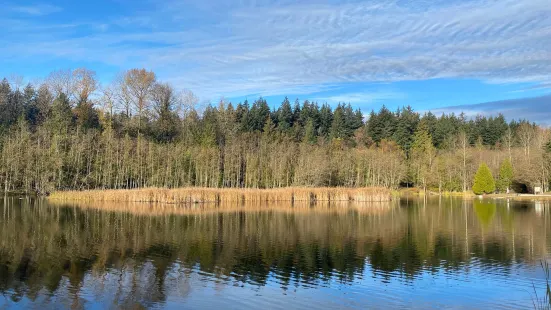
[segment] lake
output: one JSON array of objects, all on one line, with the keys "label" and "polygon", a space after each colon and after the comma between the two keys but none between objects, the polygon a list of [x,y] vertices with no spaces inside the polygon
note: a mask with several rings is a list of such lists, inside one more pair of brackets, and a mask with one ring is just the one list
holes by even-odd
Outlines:
[{"label": "lake", "polygon": [[0,200],[0,308],[80,309],[131,308],[187,309],[220,308],[228,309],[407,308],[454,308],[507,309],[532,308],[537,293],[541,300],[545,295],[545,275],[539,263],[549,258],[551,242],[551,216],[548,202],[523,202],[442,198],[420,199],[402,199],[390,203],[294,205],[287,203],[272,205],[235,205],[182,207],[171,205],[125,204],[61,204],[25,197],[6,197]]}]

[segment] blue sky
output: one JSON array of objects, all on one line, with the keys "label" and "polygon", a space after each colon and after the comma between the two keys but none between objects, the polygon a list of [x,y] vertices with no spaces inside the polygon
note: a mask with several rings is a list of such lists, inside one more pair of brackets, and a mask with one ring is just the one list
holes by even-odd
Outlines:
[{"label": "blue sky", "polygon": [[320,102],[349,102],[367,112],[385,105],[392,109],[409,104],[418,111],[455,112],[462,110],[470,114],[491,114],[501,111],[509,118],[529,117],[538,122],[547,123],[551,120],[551,5],[549,0],[396,0],[392,1],[302,0],[247,0],[129,1],[125,0],[69,1],[1,1],[0,16],[0,76],[23,75],[27,81],[38,82],[52,70],[85,66],[96,71],[102,83],[107,84],[117,73],[129,68],[144,67],[155,71],[160,79],[172,83],[176,88],[193,90],[202,100],[215,102],[222,96],[234,101],[263,96],[274,106],[285,97],[316,100]]}]

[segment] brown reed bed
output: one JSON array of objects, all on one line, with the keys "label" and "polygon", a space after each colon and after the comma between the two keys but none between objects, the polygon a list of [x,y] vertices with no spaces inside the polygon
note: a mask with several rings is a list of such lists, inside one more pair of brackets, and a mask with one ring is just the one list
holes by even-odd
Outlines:
[{"label": "brown reed bed", "polygon": [[191,204],[181,205],[161,203],[126,202],[70,201],[50,200],[49,205],[56,207],[64,207],[113,212],[120,213],[126,213],[139,216],[191,215],[202,215],[239,212],[243,211],[252,212],[276,212],[298,214],[309,214],[313,213],[318,214],[343,214],[352,211],[362,214],[369,215],[376,215],[385,214],[397,205],[389,202],[360,202],[338,201],[334,202],[322,201],[313,203],[300,201],[292,203],[288,202],[261,203],[251,202],[237,202],[217,205],[201,204]]},{"label": "brown reed bed", "polygon": [[218,188],[179,188],[175,189],[155,188],[149,188],[125,190],[99,190],[77,191],[61,191],[52,193],[48,198],[52,200],[71,201],[98,201],[121,202],[138,202],[180,204],[211,203],[257,202],[259,203],[284,201],[293,202],[297,201],[308,202],[328,201],[380,202],[390,201],[392,197],[391,191],[385,188],[374,187],[360,188],[312,188],[290,187],[291,188],[268,189],[240,189]]}]

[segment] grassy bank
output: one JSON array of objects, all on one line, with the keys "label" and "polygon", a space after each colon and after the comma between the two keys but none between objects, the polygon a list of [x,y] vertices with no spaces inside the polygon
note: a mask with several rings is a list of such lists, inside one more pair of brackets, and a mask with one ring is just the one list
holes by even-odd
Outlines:
[{"label": "grassy bank", "polygon": [[126,190],[101,190],[79,191],[61,191],[52,193],[48,199],[66,201],[97,201],[130,202],[170,203],[174,204],[207,203],[252,202],[305,201],[309,202],[322,201],[341,201],[374,202],[390,201],[392,197],[390,189],[376,187],[362,188],[293,188],[267,189],[235,189],[203,188],[180,188],[176,189],[150,188]]}]

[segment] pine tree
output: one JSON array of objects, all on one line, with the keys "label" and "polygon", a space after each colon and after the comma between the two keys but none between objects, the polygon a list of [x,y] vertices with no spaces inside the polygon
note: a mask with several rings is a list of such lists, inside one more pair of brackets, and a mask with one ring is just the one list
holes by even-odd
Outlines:
[{"label": "pine tree", "polygon": [[318,129],[318,135],[323,137],[327,137],[330,131],[333,119],[333,113],[330,106],[327,104],[325,104],[321,107],[319,115],[320,119],[320,125]]},{"label": "pine tree", "polygon": [[393,140],[397,142],[409,156],[409,151],[413,142],[413,137],[419,121],[419,117],[418,113],[413,112],[413,109],[409,106],[401,109],[398,115],[397,120],[396,129],[393,136]]},{"label": "pine tree", "polygon": [[508,192],[510,187],[512,183],[513,175],[513,168],[509,159],[505,159],[501,164],[500,167],[499,178],[496,185],[499,192]]},{"label": "pine tree", "polygon": [[305,129],[305,133],[303,138],[303,142],[311,144],[316,144],[317,142],[317,138],[315,129],[314,124],[312,119],[309,119],[306,124]]},{"label": "pine tree", "polygon": [[52,105],[51,111],[51,115],[49,120],[49,124],[54,131],[62,132],[65,131],[71,127],[73,123],[73,114],[69,100],[67,96],[62,92],[54,101]]},{"label": "pine tree", "polygon": [[495,192],[496,188],[494,179],[491,172],[489,168],[485,163],[481,163],[477,172],[474,179],[474,184],[472,188],[473,192],[478,195],[485,194],[489,194]]},{"label": "pine tree", "polygon": [[331,139],[335,139],[339,138],[343,139],[348,137],[348,130],[344,113],[343,108],[340,104],[335,110],[334,114],[333,115],[333,120],[331,126],[330,133],[330,137]]},{"label": "pine tree", "polygon": [[285,97],[285,98],[281,105],[277,111],[277,115],[278,129],[283,132],[287,132],[291,129],[293,121],[293,112],[289,101],[287,97]]},{"label": "pine tree", "polygon": [[417,184],[422,184],[425,190],[429,180],[428,179],[431,174],[432,164],[433,159],[435,156],[435,150],[432,142],[432,138],[429,132],[429,128],[426,120],[422,120],[419,125],[414,135],[413,142],[411,148],[411,156],[414,178]]}]

